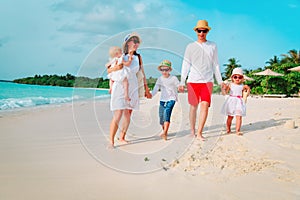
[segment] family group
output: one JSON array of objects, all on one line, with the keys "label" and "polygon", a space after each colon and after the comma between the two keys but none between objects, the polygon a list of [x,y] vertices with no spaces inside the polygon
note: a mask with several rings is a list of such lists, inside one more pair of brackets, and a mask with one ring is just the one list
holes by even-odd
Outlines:
[{"label": "family group", "polygon": [[[215,76],[217,82],[220,86],[224,95],[229,93],[228,97],[225,101],[221,112],[228,117],[226,124],[227,133],[231,133],[231,126],[233,118],[236,117],[236,135],[242,135],[241,128],[242,118],[246,113],[245,97],[249,95],[250,89],[248,86],[243,84],[244,80],[243,72],[241,68],[235,68],[232,73],[230,84],[223,82],[219,68],[217,47],[215,43],[206,39],[207,35],[211,29],[206,20],[199,20],[193,29],[197,36],[197,40],[187,45],[182,64],[180,81],[174,76],[169,73],[172,71],[172,63],[168,60],[164,60],[159,64],[158,69],[162,74],[157,80],[153,90],[149,90],[147,83],[141,55],[137,51],[141,42],[140,36],[136,33],[132,33],[126,36],[123,43],[122,48],[114,46],[110,48],[109,53],[111,58],[109,63],[106,64],[107,72],[110,79],[110,90],[111,96],[110,107],[113,112],[113,117],[110,124],[110,147],[114,148],[115,144],[115,135],[120,128],[120,134],[119,141],[123,143],[129,143],[125,138],[130,123],[132,112],[139,109],[139,101],[140,97],[151,98],[160,91],[159,114],[159,119],[162,130],[160,137],[167,141],[168,131],[173,107],[178,99],[178,92],[184,92],[186,85],[188,93],[188,102],[190,106],[189,117],[191,134],[204,141],[206,139],[202,134],[205,123],[208,115],[208,111],[211,104],[211,98],[213,86],[213,77]],[[197,116],[198,107],[200,107],[198,129],[195,128]],[[122,125],[120,123],[122,118]]]}]

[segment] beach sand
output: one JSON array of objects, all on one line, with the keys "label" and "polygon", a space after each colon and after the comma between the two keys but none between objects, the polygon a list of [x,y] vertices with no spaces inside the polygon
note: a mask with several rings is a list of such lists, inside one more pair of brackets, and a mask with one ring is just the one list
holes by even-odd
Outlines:
[{"label": "beach sand", "polygon": [[48,108],[34,109],[0,115],[0,199],[57,199],[87,200],[92,199],[208,199],[232,200],[237,199],[300,199],[300,99],[294,98],[269,98],[249,97],[247,103],[247,116],[243,118],[242,130],[245,135],[225,134],[225,117],[219,113],[226,97],[218,95],[213,95],[213,100],[204,132],[207,141],[199,141],[190,136],[188,116],[189,109],[186,98],[186,94],[179,94],[179,100],[174,107],[168,141],[163,141],[159,136],[161,129],[158,122],[158,95],[151,100],[141,100],[140,111],[134,111],[127,138],[131,142],[126,145],[119,143],[116,136],[117,147],[113,149],[107,149],[109,124],[112,115],[109,109],[109,101],[105,100],[93,102],[81,102]]}]

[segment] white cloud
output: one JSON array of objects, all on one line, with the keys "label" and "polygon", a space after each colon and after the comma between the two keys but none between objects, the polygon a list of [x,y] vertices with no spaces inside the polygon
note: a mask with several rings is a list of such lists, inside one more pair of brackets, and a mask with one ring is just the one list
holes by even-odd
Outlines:
[{"label": "white cloud", "polygon": [[[173,25],[179,17],[176,11],[178,6],[178,1],[176,4],[172,1],[166,1],[162,4],[157,0],[152,0],[145,3],[136,0],[128,3],[125,3],[121,1],[108,1],[82,0],[76,1],[66,0],[52,5],[52,11],[64,11],[70,15],[74,15],[73,17],[62,19],[66,21],[62,26],[58,28],[59,31],[72,32],[78,32],[92,34],[103,34],[110,35],[130,29],[142,27],[156,26],[169,27]],[[75,18],[74,12],[76,12],[76,16]],[[158,13],[162,13],[162,15],[158,15]],[[72,21],[66,19],[74,19]]]},{"label": "white cloud", "polygon": [[138,13],[142,13],[145,9],[146,5],[143,3],[136,3],[138,4],[134,5],[134,10]]}]

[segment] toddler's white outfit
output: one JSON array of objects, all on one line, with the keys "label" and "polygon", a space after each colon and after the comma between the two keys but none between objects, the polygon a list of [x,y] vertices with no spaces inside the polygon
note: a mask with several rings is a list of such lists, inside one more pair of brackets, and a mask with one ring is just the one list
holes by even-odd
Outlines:
[{"label": "toddler's white outfit", "polygon": [[[125,79],[123,78],[128,78],[128,67],[125,67],[125,65],[122,69],[115,71],[112,72],[107,75],[108,78],[114,81],[122,81]],[[111,68],[112,68],[119,64],[121,64],[123,59],[123,55],[119,58],[116,57],[111,60],[108,65],[111,65],[110,69]]]}]

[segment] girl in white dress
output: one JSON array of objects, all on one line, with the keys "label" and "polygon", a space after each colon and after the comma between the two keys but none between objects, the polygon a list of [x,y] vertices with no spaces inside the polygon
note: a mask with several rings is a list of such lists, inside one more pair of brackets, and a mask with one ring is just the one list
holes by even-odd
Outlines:
[{"label": "girl in white dress", "polygon": [[236,118],[236,134],[238,135],[242,135],[242,132],[240,130],[242,122],[242,117],[247,115],[246,114],[246,106],[244,98],[245,98],[249,95],[250,91],[250,87],[247,85],[243,85],[244,79],[243,72],[241,68],[235,68],[232,73],[231,78],[232,82],[230,84],[226,85],[222,88],[223,92],[223,94],[228,94],[229,91],[229,95],[225,101],[222,108],[222,114],[226,115],[227,117],[226,126],[226,130],[228,134],[231,133],[231,126],[234,115]]}]

